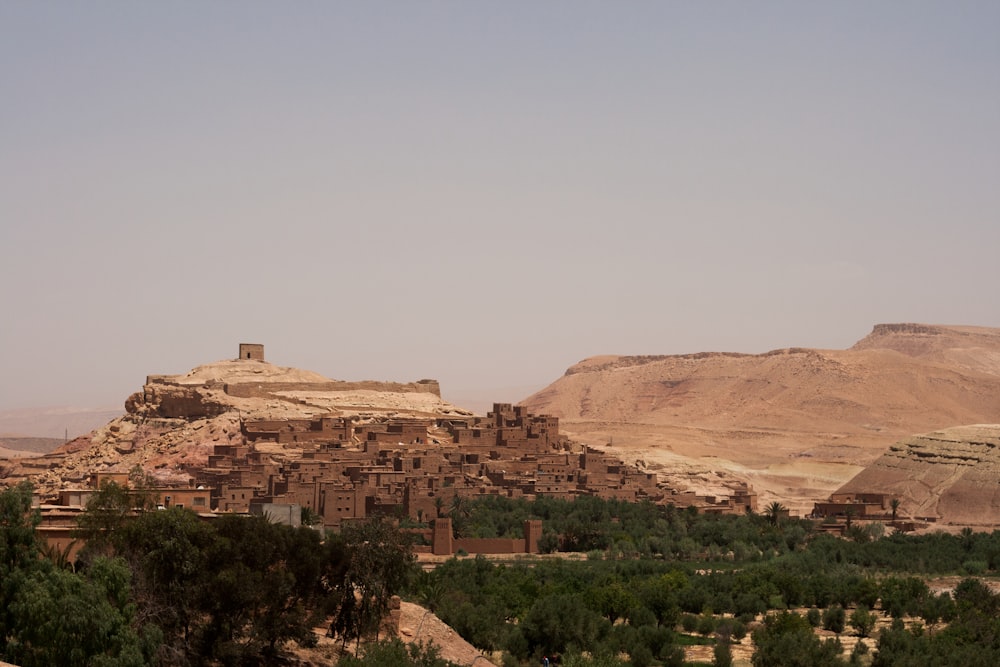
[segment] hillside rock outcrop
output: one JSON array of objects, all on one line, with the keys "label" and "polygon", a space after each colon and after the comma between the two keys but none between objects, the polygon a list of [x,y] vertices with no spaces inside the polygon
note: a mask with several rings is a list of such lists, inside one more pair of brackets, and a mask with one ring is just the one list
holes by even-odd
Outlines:
[{"label": "hillside rock outcrop", "polygon": [[142,390],[129,396],[125,403],[126,414],[85,435],[74,439],[43,457],[24,457],[3,462],[0,477],[5,484],[30,478],[44,496],[68,485],[81,485],[93,471],[127,472],[138,466],[160,484],[185,484],[193,471],[206,466],[215,446],[245,443],[240,424],[244,419],[312,419],[322,415],[335,415],[365,422],[407,417],[422,418],[469,416],[473,414],[443,400],[436,380],[422,380],[410,383],[370,381],[353,382],[332,380],[314,372],[279,366],[257,359],[232,359],[199,366],[184,375],[148,375]]},{"label": "hillside rock outcrop", "polygon": [[234,409],[250,413],[261,410],[271,415],[275,409],[290,409],[294,412],[310,413],[308,397],[312,397],[317,403],[313,411],[335,409],[336,404],[353,405],[358,391],[394,396],[390,399],[375,401],[390,408],[413,411],[459,410],[440,400],[440,389],[436,380],[426,379],[410,383],[368,381],[352,382],[332,380],[316,373],[293,368],[276,366],[261,360],[237,359],[199,366],[184,375],[149,375],[141,392],[134,393],[126,400],[125,407],[128,414],[143,417],[194,419],[212,418]]},{"label": "hillside rock outcrop", "polygon": [[883,493],[899,496],[903,514],[918,517],[930,517],[944,523],[994,526],[1000,524],[1000,424],[979,424],[950,428],[906,438],[894,444],[880,457],[838,490],[837,494]]}]

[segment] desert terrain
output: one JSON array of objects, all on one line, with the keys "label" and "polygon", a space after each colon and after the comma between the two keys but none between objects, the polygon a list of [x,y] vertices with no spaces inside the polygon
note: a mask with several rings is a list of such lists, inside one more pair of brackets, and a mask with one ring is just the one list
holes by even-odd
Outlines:
[{"label": "desert terrain", "polygon": [[521,402],[533,411],[558,416],[564,433],[575,439],[608,449],[627,460],[638,460],[679,486],[710,492],[724,476],[734,476],[752,483],[765,503],[776,499],[797,512],[807,512],[815,500],[825,498],[881,456],[891,444],[912,435],[960,425],[1000,423],[1000,328],[911,324],[882,324],[848,350],[782,349],[758,355],[708,352],[667,356],[602,356],[589,358],[568,369],[563,377]]}]

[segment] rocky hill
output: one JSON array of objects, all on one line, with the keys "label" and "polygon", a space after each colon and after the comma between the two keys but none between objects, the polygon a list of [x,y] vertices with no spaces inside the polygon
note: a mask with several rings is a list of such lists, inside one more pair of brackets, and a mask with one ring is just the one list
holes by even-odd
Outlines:
[{"label": "rocky hill", "polygon": [[711,472],[724,471],[752,482],[765,500],[777,499],[797,509],[808,510],[812,499],[826,496],[879,456],[891,443],[910,434],[962,424],[1000,422],[1000,329],[912,324],[882,324],[848,350],[782,349],[762,354],[704,353],[664,356],[604,356],[587,359],[570,368],[562,378],[522,402],[532,411],[559,416],[564,432],[584,442],[613,444],[619,456],[642,459],[661,473],[673,471],[697,484],[700,477],[711,483]]},{"label": "rocky hill", "polygon": [[955,427],[906,438],[894,444],[881,456],[838,490],[837,494],[884,493],[897,495],[901,501],[902,516],[932,517],[947,523],[968,526],[1000,526],[1000,424]]},{"label": "rocky hill", "polygon": [[240,419],[311,419],[323,415],[349,417],[360,422],[387,420],[391,418],[465,416],[472,414],[441,399],[438,383],[432,379],[409,383],[365,381],[351,382],[332,380],[312,372],[273,365],[262,360],[236,359],[199,366],[184,375],[156,375],[147,377],[144,387],[126,400],[126,414],[40,457],[0,460],[0,481],[10,484],[29,477],[43,494],[84,482],[92,471],[128,471],[138,465],[160,484],[186,484],[190,470],[206,466],[216,444],[242,444]]}]

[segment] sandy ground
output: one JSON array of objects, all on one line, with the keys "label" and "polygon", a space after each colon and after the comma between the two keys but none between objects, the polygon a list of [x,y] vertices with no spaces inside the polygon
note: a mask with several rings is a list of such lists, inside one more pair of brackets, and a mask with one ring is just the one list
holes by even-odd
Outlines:
[{"label": "sandy ground", "polygon": [[[769,437],[766,454],[746,451],[751,445],[741,449],[719,440],[732,434],[716,434],[697,429],[666,429],[662,427],[639,425],[604,425],[589,423],[567,423],[562,426],[569,437],[598,447],[629,462],[636,462],[659,475],[661,480],[681,490],[691,490],[701,494],[727,494],[725,482],[734,478],[749,482],[758,493],[761,508],[771,501],[779,501],[801,516],[811,511],[814,502],[823,499],[854,476],[876,457],[877,453],[846,448],[842,460],[831,460],[831,456],[815,457],[803,449],[803,441],[816,436],[789,437],[789,445],[783,447],[782,438]],[[752,444],[755,439],[751,433],[743,439]]]},{"label": "sandy ground", "polygon": [[433,612],[413,603],[402,602],[399,637],[407,644],[415,642],[431,643],[439,647],[442,658],[463,666],[483,666],[496,664],[459,636],[456,632],[437,617]]},{"label": "sandy ground", "polygon": [[[484,667],[497,664],[482,654],[430,611],[416,604],[401,602],[398,638],[406,644],[414,643],[433,644],[439,648],[441,657],[458,665],[473,667]],[[300,667],[333,667],[344,650],[353,654],[355,646],[351,642],[346,648],[342,647],[340,640],[331,638],[326,635],[326,625],[313,629],[317,640],[317,646],[309,649],[297,648],[291,651]],[[4,664],[0,663],[0,667],[8,667]]]}]

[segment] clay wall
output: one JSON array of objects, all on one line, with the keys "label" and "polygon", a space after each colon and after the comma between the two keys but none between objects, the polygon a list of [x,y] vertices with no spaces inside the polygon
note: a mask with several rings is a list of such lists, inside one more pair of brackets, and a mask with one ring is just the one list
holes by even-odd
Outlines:
[{"label": "clay wall", "polygon": [[379,428],[366,429],[364,437],[368,441],[374,441],[391,445],[404,444],[426,444],[427,438],[427,433],[430,423],[425,422],[413,424],[400,424],[390,423]]},{"label": "clay wall", "polygon": [[352,391],[367,390],[371,391],[405,393],[428,393],[440,396],[440,387],[436,380],[422,380],[417,382],[405,383],[372,381],[350,382],[341,381],[319,382],[302,382],[234,383],[227,383],[222,386],[227,395],[242,398],[265,398],[275,393],[296,391],[307,392],[312,391],[317,392]]},{"label": "clay wall", "polygon": [[319,514],[319,485],[314,481],[304,482],[288,481],[285,485],[284,489],[275,488],[276,495],[281,491],[290,501],[302,507],[307,507]]},{"label": "clay wall", "polygon": [[96,491],[93,489],[64,489],[59,491],[58,498],[58,504],[62,506],[68,506],[85,507]]},{"label": "clay wall", "polygon": [[174,506],[187,508],[197,512],[208,512],[211,508],[211,489],[193,489],[159,488],[151,491],[159,498],[159,503],[168,508]]},{"label": "clay wall", "polygon": [[860,503],[868,505],[876,505],[883,509],[887,509],[893,496],[891,494],[873,493],[849,493],[847,494],[833,494],[829,497],[831,502],[854,503]]},{"label": "clay wall", "polygon": [[534,483],[534,490],[536,494],[544,494],[565,493],[576,490],[577,486],[575,482],[569,480],[568,476],[553,474],[539,473]]},{"label": "clay wall", "polygon": [[432,530],[433,530],[432,545],[432,552],[436,555],[450,555],[456,552],[453,547],[453,541],[452,522],[450,518],[438,518],[433,521]]},{"label": "clay wall", "polygon": [[365,506],[365,488],[351,487],[341,483],[321,483],[319,492],[320,504],[319,512],[323,518],[324,525],[338,528],[344,520],[362,518],[366,517]]},{"label": "clay wall", "polygon": [[620,488],[606,487],[599,489],[587,489],[598,497],[607,500],[613,499],[634,502],[637,500],[638,495],[635,489],[628,489]]},{"label": "clay wall", "polygon": [[246,359],[264,361],[264,346],[261,344],[256,344],[240,343],[238,359]]},{"label": "clay wall", "polygon": [[525,551],[528,553],[539,553],[538,541],[542,534],[542,521],[537,519],[529,519],[524,522],[524,533]]},{"label": "clay wall", "polygon": [[243,445],[230,445],[216,444],[213,449],[215,455],[231,457],[233,459],[244,459],[249,451],[249,448]]},{"label": "clay wall", "polygon": [[879,504],[869,504],[858,502],[826,502],[822,503],[814,503],[813,516],[846,516],[848,511],[854,511],[854,518],[863,518],[873,516],[879,516],[883,514],[883,507]]},{"label": "clay wall", "polygon": [[496,431],[492,429],[457,427],[451,427],[449,431],[456,445],[493,445],[497,443],[497,438]]},{"label": "clay wall", "polygon": [[104,483],[111,482],[123,487],[129,485],[129,476],[127,472],[108,472],[103,471],[91,473],[91,486],[95,489],[99,489]]},{"label": "clay wall", "polygon": [[408,484],[404,491],[403,506],[407,516],[418,521],[426,521],[437,516],[437,508],[435,504],[435,497],[432,491],[421,489],[412,484]]},{"label": "clay wall", "polygon": [[339,441],[341,434],[336,434],[331,432],[313,431],[295,431],[291,432],[278,432],[276,442],[283,444],[296,443],[321,443]]},{"label": "clay wall", "polygon": [[306,459],[290,462],[283,471],[286,478],[299,482],[313,482],[328,475],[330,465],[328,462],[307,460]]},{"label": "clay wall", "polygon": [[77,526],[65,526],[47,525],[43,523],[35,528],[36,537],[43,541],[57,553],[67,553],[67,562],[72,563],[76,562],[80,551],[84,545],[84,541],[76,537]]},{"label": "clay wall", "polygon": [[248,512],[250,500],[254,498],[257,492],[259,487],[249,486],[238,486],[222,485],[218,491],[219,495],[215,501],[216,505],[215,509],[224,512]]},{"label": "clay wall", "polygon": [[459,538],[453,540],[453,547],[455,551],[462,550],[470,554],[503,554],[526,553],[525,539],[493,538]]}]

